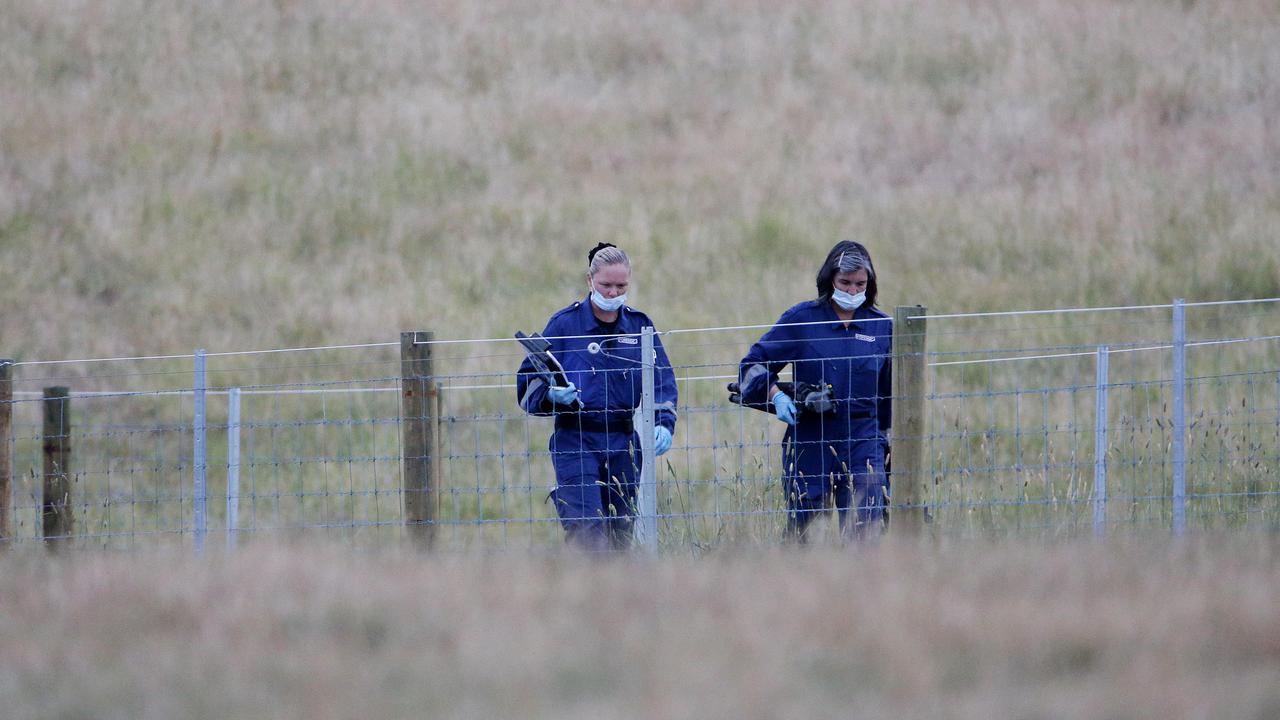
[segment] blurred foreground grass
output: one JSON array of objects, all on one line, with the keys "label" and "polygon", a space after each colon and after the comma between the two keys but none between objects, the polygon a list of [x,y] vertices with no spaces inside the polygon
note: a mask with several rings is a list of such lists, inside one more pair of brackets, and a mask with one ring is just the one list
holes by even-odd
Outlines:
[{"label": "blurred foreground grass", "polygon": [[948,542],[939,545],[734,551],[691,558],[589,560],[575,555],[362,553],[334,545],[252,545],[233,555],[79,553],[61,558],[23,550],[0,556],[0,690],[7,718],[342,718],[878,717],[911,718],[1273,718],[1280,713],[1280,615],[1274,600],[1280,581],[1280,543],[1274,534],[1202,535],[1177,543],[1162,536],[1064,544]]}]

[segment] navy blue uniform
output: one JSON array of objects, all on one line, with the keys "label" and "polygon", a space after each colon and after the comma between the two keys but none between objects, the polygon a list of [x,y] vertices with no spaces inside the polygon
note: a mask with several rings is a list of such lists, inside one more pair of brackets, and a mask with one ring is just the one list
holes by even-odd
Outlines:
[{"label": "navy blue uniform", "polygon": [[[883,461],[891,420],[891,320],[876,308],[859,307],[847,327],[828,302],[808,301],[788,309],[779,320],[750,350],[739,366],[739,383],[745,401],[763,404],[769,400],[768,391],[786,365],[792,364],[793,380],[823,387],[830,385],[838,405],[833,413],[815,414],[800,409],[796,425],[787,427],[783,445],[783,483],[788,506],[788,534],[802,536],[807,523],[833,499],[840,516],[841,528],[854,535],[883,520],[887,492]],[[855,508],[857,523],[847,523],[848,509]]]},{"label": "navy blue uniform", "polygon": [[[633,413],[641,403],[642,383],[639,332],[654,323],[643,313],[626,305],[619,309],[617,322],[606,327],[594,315],[589,297],[553,314],[542,333],[551,343],[550,350],[563,366],[568,379],[580,390],[581,410],[550,402],[546,379],[537,374],[527,357],[517,373],[517,401],[529,414],[555,417],[555,428],[548,444],[558,481],[552,497],[569,541],[591,549],[621,548],[629,544],[641,459],[639,438],[633,427]],[[654,335],[654,379],[656,422],[675,433],[677,392],[674,374],[658,335]]]}]

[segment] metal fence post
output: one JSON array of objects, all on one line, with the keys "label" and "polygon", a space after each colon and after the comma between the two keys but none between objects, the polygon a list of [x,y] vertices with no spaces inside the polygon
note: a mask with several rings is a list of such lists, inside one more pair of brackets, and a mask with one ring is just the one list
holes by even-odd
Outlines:
[{"label": "metal fence post", "polygon": [[651,553],[656,552],[658,543],[657,518],[656,460],[654,452],[655,431],[654,402],[654,328],[647,326],[642,328],[641,339],[642,388],[640,422],[638,430],[642,460],[638,497],[639,521],[636,526],[639,543]]},{"label": "metal fence post", "polygon": [[927,309],[923,306],[896,306],[893,326],[892,383],[892,481],[893,527],[897,533],[912,535],[921,533],[927,518],[924,452],[925,445],[926,347],[926,321]]},{"label": "metal fence post", "polygon": [[70,483],[70,459],[71,455],[70,432],[71,422],[69,388],[60,386],[44,388],[43,417],[43,471],[42,536],[53,547],[69,541],[74,527],[74,519]]},{"label": "metal fence post", "polygon": [[428,331],[401,332],[401,406],[404,521],[409,536],[416,543],[429,548],[434,539],[436,490],[434,481],[433,460],[437,440],[435,411],[438,393],[433,377],[432,345],[433,333]]},{"label": "metal fence post", "polygon": [[234,550],[237,544],[238,526],[240,455],[240,418],[241,392],[240,388],[231,388],[228,393],[227,450],[226,534],[226,545],[228,550]]},{"label": "metal fence post", "polygon": [[1095,429],[1094,498],[1093,529],[1095,537],[1103,537],[1106,532],[1107,476],[1106,458],[1108,427],[1108,401],[1109,348],[1105,344],[1097,348],[1096,371]]},{"label": "metal fence post", "polygon": [[11,456],[12,402],[12,371],[13,363],[12,359],[0,359],[0,549],[6,546],[9,535],[9,521],[11,497],[12,460]]},{"label": "metal fence post", "polygon": [[206,372],[206,353],[204,349],[197,349],[194,358],[193,409],[193,530],[194,548],[197,553],[202,552],[207,528],[207,511],[206,507],[207,493],[206,477],[207,459],[206,437],[207,431],[206,402],[207,381]]},{"label": "metal fence post", "polygon": [[1185,417],[1186,370],[1185,363],[1186,330],[1185,323],[1185,300],[1180,298],[1174,300],[1173,311],[1172,345],[1173,387],[1173,424],[1172,451],[1173,455],[1172,504],[1172,529],[1175,536],[1181,536],[1185,529],[1185,436],[1186,432]]}]

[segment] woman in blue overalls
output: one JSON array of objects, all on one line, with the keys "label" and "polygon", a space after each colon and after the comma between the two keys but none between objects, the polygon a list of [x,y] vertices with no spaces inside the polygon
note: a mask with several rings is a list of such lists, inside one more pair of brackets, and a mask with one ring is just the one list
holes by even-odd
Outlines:
[{"label": "woman in blue overalls", "polygon": [[[638,477],[642,461],[639,439],[633,426],[633,415],[641,400],[642,385],[640,347],[641,328],[654,325],[647,315],[625,304],[632,270],[627,254],[612,244],[601,243],[588,254],[588,296],[553,314],[542,333],[551,343],[550,352],[560,361],[569,382],[566,387],[552,387],[526,357],[517,374],[517,401],[529,414],[554,416],[555,426],[549,445],[557,479],[552,497],[569,543],[590,550],[625,550],[631,540]],[[677,393],[674,374],[659,337],[654,335],[655,453],[660,456],[670,448],[676,420]]]},{"label": "woman in blue overalls", "polygon": [[[845,537],[861,537],[883,528],[888,490],[884,465],[891,419],[891,320],[875,307],[877,288],[876,273],[867,249],[859,243],[843,240],[833,248],[817,274],[817,299],[800,303],[784,312],[779,320],[751,349],[740,365],[739,384],[743,401],[770,409],[787,425],[783,448],[783,480],[788,512],[786,537],[803,543],[809,523],[820,512],[832,506],[838,511],[841,530]],[[790,363],[796,388],[804,384],[820,391],[828,389],[833,402],[799,402],[778,387],[779,373]]]}]

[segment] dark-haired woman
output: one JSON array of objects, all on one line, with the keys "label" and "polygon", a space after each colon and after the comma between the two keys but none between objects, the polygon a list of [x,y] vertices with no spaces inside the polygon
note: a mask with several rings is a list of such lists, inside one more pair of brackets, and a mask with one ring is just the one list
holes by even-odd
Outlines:
[{"label": "dark-haired woman", "polygon": [[[739,385],[744,402],[768,409],[787,425],[783,448],[783,480],[788,512],[786,536],[803,543],[808,526],[817,514],[833,506],[838,513],[843,537],[860,538],[883,527],[887,494],[884,464],[891,418],[891,320],[875,306],[878,280],[868,250],[858,242],[842,241],[834,246],[816,275],[818,298],[790,307],[740,362]],[[794,384],[788,393],[778,386],[779,374],[790,363]]]},{"label": "dark-haired woman", "polygon": [[[552,496],[568,542],[591,551],[624,549],[630,544],[638,478],[641,465],[640,442],[633,426],[633,413],[641,403],[640,334],[644,327],[654,325],[647,315],[625,304],[631,279],[631,262],[623,250],[603,242],[588,253],[588,296],[553,314],[542,333],[551,344],[550,350],[563,367],[568,383],[562,387],[551,386],[526,358],[517,374],[517,400],[529,414],[554,416],[555,426],[549,445],[557,480]],[[655,454],[661,455],[670,448],[676,421],[677,392],[674,374],[659,337],[654,335]]]}]

